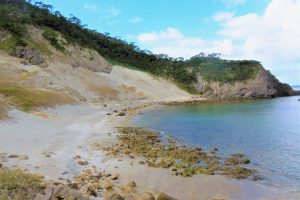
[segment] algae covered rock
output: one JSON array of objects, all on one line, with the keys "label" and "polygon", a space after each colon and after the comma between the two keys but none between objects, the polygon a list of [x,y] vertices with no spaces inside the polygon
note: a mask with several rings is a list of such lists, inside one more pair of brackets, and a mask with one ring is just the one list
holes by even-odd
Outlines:
[{"label": "algae covered rock", "polygon": [[167,195],[168,194],[163,193],[159,193],[157,197],[157,200],[178,200],[172,197]]}]

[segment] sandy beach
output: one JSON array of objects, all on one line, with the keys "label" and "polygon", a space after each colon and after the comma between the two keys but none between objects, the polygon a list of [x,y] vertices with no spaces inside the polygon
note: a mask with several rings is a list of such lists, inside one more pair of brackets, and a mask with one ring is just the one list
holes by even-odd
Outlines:
[{"label": "sandy beach", "polygon": [[[9,114],[11,118],[0,122],[1,129],[0,134],[1,139],[0,144],[1,152],[10,155],[19,155],[28,156],[28,159],[17,158],[5,160],[4,165],[8,167],[20,167],[35,173],[41,174],[50,180],[71,180],[83,170],[94,166],[98,169],[112,173],[116,173],[120,174],[120,183],[125,185],[130,181],[135,181],[137,184],[137,190],[142,193],[148,190],[156,192],[164,192],[178,199],[271,199],[300,199],[300,194],[287,191],[277,188],[268,186],[261,183],[248,180],[233,180],[219,175],[213,176],[199,175],[188,178],[173,176],[169,170],[156,168],[151,168],[144,165],[138,164],[139,159],[119,158],[113,158],[98,150],[93,149],[93,143],[112,143],[116,141],[117,129],[114,127],[130,125],[134,116],[144,109],[153,109],[153,107],[141,106],[139,108],[127,113],[126,116],[118,116],[114,110],[120,110],[126,108],[126,105],[107,106],[107,107],[91,105],[71,105],[48,109],[43,110],[39,113],[26,113],[16,110],[11,110]],[[73,157],[79,154],[83,160],[88,161],[88,165],[85,166],[79,165]]]},{"label": "sandy beach", "polygon": [[[180,102],[206,100],[195,96],[191,95],[179,88],[169,81],[154,77],[147,73],[115,66],[110,74],[91,72],[85,69],[71,67],[64,64],[50,64],[49,68],[45,69],[33,65],[29,66],[20,64],[5,56],[1,60],[1,73],[12,80],[17,79],[21,76],[34,73],[34,77],[21,81],[21,86],[49,87],[58,90],[63,90],[74,97],[79,103],[71,105],[66,105],[49,108],[42,108],[37,112],[24,112],[19,109],[13,108],[8,109],[7,118],[0,121],[0,158],[3,166],[11,168],[21,168],[42,175],[48,180],[64,182],[68,180],[72,180],[85,169],[95,168],[102,171],[121,174],[118,184],[126,184],[130,181],[135,181],[137,185],[137,190],[141,193],[148,190],[159,192],[164,192],[178,199],[205,199],[286,199],[300,199],[300,194],[265,185],[259,182],[245,180],[241,181],[232,180],[222,176],[211,176],[199,175],[188,178],[173,176],[169,170],[153,168],[138,164],[138,160],[132,160],[128,158],[113,158],[98,149],[94,149],[93,143],[112,144],[117,141],[117,126],[134,126],[131,119],[149,109],[154,109],[157,105],[169,103],[176,105]],[[79,155],[82,161],[87,161],[86,165],[78,164],[78,160],[73,158]],[[91,87],[92,82],[101,85],[96,87]],[[118,116],[125,109],[125,116]],[[29,72],[23,72],[24,68]]]}]

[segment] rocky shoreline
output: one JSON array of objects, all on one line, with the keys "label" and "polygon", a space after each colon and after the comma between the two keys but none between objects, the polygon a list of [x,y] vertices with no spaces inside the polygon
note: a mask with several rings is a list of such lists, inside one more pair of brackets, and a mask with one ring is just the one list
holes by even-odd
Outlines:
[{"label": "rocky shoreline", "polygon": [[256,180],[259,178],[255,173],[255,171],[244,167],[244,165],[249,164],[251,161],[242,154],[236,153],[227,158],[223,158],[218,155],[218,149],[214,149],[206,153],[201,147],[188,147],[178,144],[174,138],[168,137],[166,145],[162,141],[163,139],[160,133],[141,128],[131,127],[118,127],[119,133],[118,138],[118,143],[110,146],[98,145],[93,145],[103,151],[108,152],[109,155],[115,156],[118,158],[126,156],[131,159],[140,158],[139,164],[146,165],[150,167],[163,168],[169,169],[177,176],[190,177],[198,174],[213,175],[217,174],[221,175],[225,175],[232,178],[241,179],[252,178]]},{"label": "rocky shoreline", "polygon": [[[100,138],[91,137],[87,148],[93,152],[90,158],[83,154],[85,140],[81,140],[75,151],[73,149],[71,155],[72,165],[78,169],[73,172],[64,168],[58,179],[53,179],[47,175],[42,183],[47,183],[46,187],[36,193],[39,200],[74,199],[126,199],[131,200],[194,199],[236,199],[240,192],[244,195],[241,188],[247,188],[254,191],[260,191],[256,196],[272,197],[277,194],[280,199],[284,199],[285,194],[269,187],[261,186],[255,181],[248,181],[247,178],[258,178],[252,170],[243,166],[250,161],[241,154],[235,154],[228,158],[219,158],[217,149],[207,152],[195,147],[184,147],[171,137],[166,144],[162,140],[161,135],[155,132],[145,130],[141,128],[133,128],[132,120],[136,115],[141,114],[148,109],[152,109],[162,102],[149,102],[136,104],[108,105],[90,108],[94,113],[87,112],[85,106],[81,110],[75,109],[73,113],[80,113],[84,111],[88,118],[78,119],[82,123],[96,119],[100,110],[104,118],[92,125]],[[20,159],[27,162],[31,162],[32,156],[12,154],[4,154],[3,159],[4,170],[13,170],[17,167],[27,170],[23,165],[10,168],[6,161]],[[56,152],[43,155],[46,159],[56,159]],[[50,123],[61,114],[54,111],[56,118],[42,119]],[[36,172],[29,168],[30,172],[44,175],[44,170]],[[199,161],[207,164],[200,167],[196,165]],[[93,161],[94,157],[100,155],[100,160]],[[65,112],[72,114],[68,108]],[[124,126],[128,128],[115,128]],[[250,194],[248,199],[254,196]],[[73,128],[80,125],[76,124]],[[77,129],[82,132],[81,128]]]}]

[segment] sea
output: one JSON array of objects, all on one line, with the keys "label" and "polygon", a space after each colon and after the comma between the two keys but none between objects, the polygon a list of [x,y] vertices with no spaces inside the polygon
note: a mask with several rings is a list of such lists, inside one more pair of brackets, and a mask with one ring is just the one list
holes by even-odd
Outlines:
[{"label": "sea", "polygon": [[258,170],[264,184],[271,185],[289,190],[300,191],[300,96],[273,98],[272,99],[233,101],[221,103],[201,103],[194,105],[163,106],[147,111],[143,114],[136,117],[134,120],[135,125],[158,131],[167,137],[167,135],[175,137],[181,144],[193,146],[198,145],[207,150],[218,148],[218,154],[225,157],[235,153],[244,153],[251,161],[248,167]]}]

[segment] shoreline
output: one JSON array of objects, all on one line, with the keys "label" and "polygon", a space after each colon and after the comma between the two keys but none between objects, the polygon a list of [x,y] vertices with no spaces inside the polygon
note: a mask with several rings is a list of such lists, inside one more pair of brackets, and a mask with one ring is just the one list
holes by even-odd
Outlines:
[{"label": "shoreline", "polygon": [[[255,181],[246,179],[244,180],[236,180],[228,178],[222,175],[196,175],[192,177],[185,178],[179,177],[179,180],[175,180],[174,175],[168,176],[171,174],[169,170],[153,168],[149,167],[142,165],[144,166],[136,166],[132,167],[133,170],[128,171],[150,171],[147,173],[153,174],[153,172],[158,171],[156,175],[158,177],[162,177],[167,176],[166,179],[171,179],[172,181],[180,183],[181,181],[186,182],[190,181],[185,179],[190,179],[191,186],[195,186],[197,182],[201,184],[202,180],[201,179],[207,180],[212,179],[205,184],[209,185],[213,185],[213,182],[222,182],[225,184],[218,189],[224,195],[220,198],[230,199],[240,199],[241,196],[244,199],[284,199],[300,199],[300,191],[291,190],[269,183],[263,181]],[[154,103],[147,105],[145,105],[139,108],[135,108],[134,111],[124,117],[125,119],[118,121],[119,125],[126,126],[134,126],[133,120],[139,113],[143,113],[153,109],[156,109],[161,106],[187,105],[195,103],[195,100],[191,99],[191,100],[184,101],[174,104],[173,105],[174,101],[170,101],[164,102]],[[140,176],[140,173],[126,173],[126,169],[125,171],[119,170],[118,171],[127,175],[127,179]],[[209,197],[209,195],[216,195],[208,192],[206,197],[204,196],[200,199],[210,199],[219,198],[221,196],[213,197]],[[203,100],[197,100],[196,103],[211,103],[211,101]],[[165,192],[170,191],[171,196],[174,190],[165,186]],[[182,195],[182,191],[177,194],[173,197],[181,199]],[[146,184],[140,183],[146,187],[152,184]],[[122,168],[129,167],[127,162],[127,167],[125,163]],[[258,193],[254,196],[253,193]],[[154,184],[151,186],[155,188]],[[189,185],[187,182],[185,185]],[[190,198],[193,199],[198,199],[196,198]],[[157,185],[161,185],[161,183]],[[244,196],[247,194],[248,196]],[[207,190],[208,188],[204,189]]]},{"label": "shoreline", "polygon": [[[98,170],[103,170],[110,173],[116,173],[121,174],[117,184],[122,185],[126,185],[129,181],[133,181],[137,183],[137,192],[142,193],[146,191],[153,191],[153,193],[163,192],[177,199],[248,199],[299,199],[300,193],[286,191],[282,189],[264,185],[262,183],[246,180],[234,180],[218,175],[211,176],[205,175],[198,175],[186,178],[173,176],[169,170],[164,169],[147,167],[138,163],[139,160],[132,160],[128,158],[113,158],[105,154],[105,152],[93,149],[92,145],[97,142],[113,142],[117,140],[117,127],[122,126],[132,126],[134,118],[139,114],[163,105],[159,102],[140,102],[135,106],[129,103],[124,103],[107,105],[107,107],[91,105],[86,105],[66,106],[43,110],[41,113],[46,114],[47,118],[32,114],[24,113],[17,111],[10,111],[14,118],[5,122],[0,121],[0,125],[7,123],[5,128],[12,129],[4,131],[7,133],[24,126],[28,126],[28,121],[41,122],[36,126],[60,129],[69,132],[64,136],[59,137],[63,140],[58,144],[53,145],[47,138],[41,138],[43,142],[50,142],[49,152],[50,156],[40,155],[44,149],[40,149],[36,146],[37,152],[33,151],[31,147],[24,147],[17,152],[13,150],[7,153],[11,154],[23,152],[24,154],[31,153],[28,160],[12,160],[4,163],[5,166],[12,167],[16,165],[31,172],[42,174],[49,180],[62,181],[72,179],[85,169],[95,166]],[[87,166],[78,165],[77,161],[72,158],[78,154],[89,163]],[[78,134],[71,142],[64,143],[71,138],[74,133]],[[0,143],[0,150],[5,152],[5,145]],[[19,126],[12,128],[10,123],[15,123],[18,122]],[[12,142],[8,141],[7,149],[11,149]],[[83,115],[78,119],[71,116],[75,115]],[[125,116],[118,116],[120,112],[125,112]],[[42,134],[33,129],[32,131],[38,135]],[[64,146],[67,148],[60,148],[59,144]],[[14,141],[17,145],[20,141]],[[58,132],[53,135],[62,134]],[[46,130],[45,134],[50,134]],[[67,174],[61,175],[67,171]],[[54,128],[51,124],[54,123]],[[25,138],[18,138],[21,140]]]}]

